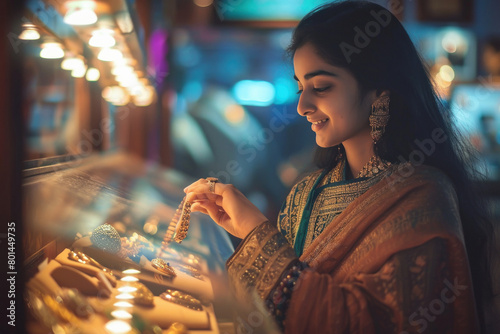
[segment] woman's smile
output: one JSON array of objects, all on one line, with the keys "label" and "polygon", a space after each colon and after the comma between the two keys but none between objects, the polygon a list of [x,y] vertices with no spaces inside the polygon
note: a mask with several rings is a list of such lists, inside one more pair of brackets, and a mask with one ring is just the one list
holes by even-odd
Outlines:
[{"label": "woman's smile", "polygon": [[312,123],[311,127],[312,131],[317,132],[322,129],[327,125],[328,118],[323,118],[325,119],[315,120],[317,121],[310,120],[308,121]]}]

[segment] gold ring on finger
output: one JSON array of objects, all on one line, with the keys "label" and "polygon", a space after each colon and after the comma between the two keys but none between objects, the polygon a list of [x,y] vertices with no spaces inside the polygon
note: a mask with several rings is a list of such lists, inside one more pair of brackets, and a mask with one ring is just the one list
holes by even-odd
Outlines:
[{"label": "gold ring on finger", "polygon": [[212,193],[215,193],[215,183],[217,183],[219,181],[218,178],[212,177],[207,177],[206,179],[208,182],[209,187],[209,191]]}]

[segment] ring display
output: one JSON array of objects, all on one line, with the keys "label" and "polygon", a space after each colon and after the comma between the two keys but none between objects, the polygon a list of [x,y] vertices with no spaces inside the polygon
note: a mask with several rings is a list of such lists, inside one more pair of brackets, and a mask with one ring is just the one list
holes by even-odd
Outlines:
[{"label": "ring display", "polygon": [[160,258],[156,258],[152,260],[151,259],[151,264],[154,268],[158,270],[164,274],[170,277],[176,277],[177,275],[174,269],[167,263],[162,259]]},{"label": "ring display", "polygon": [[135,304],[146,306],[154,306],[154,296],[150,289],[146,287],[143,283],[137,282],[119,282],[119,288],[123,289],[124,287],[129,288],[130,292],[126,291],[133,296],[133,300]]},{"label": "ring display", "polygon": [[194,310],[201,311],[203,310],[201,301],[190,295],[186,293],[176,290],[171,289],[167,289],[167,290],[159,296],[163,299],[188,308]]}]

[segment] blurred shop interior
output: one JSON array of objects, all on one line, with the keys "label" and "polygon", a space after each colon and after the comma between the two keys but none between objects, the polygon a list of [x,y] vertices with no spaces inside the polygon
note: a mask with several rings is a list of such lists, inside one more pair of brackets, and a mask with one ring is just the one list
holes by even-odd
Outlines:
[{"label": "blurred shop interior", "polygon": [[[286,52],[293,28],[306,13],[326,1],[318,0],[26,0],[22,3],[2,4],[1,16],[8,41],[0,62],[3,85],[0,94],[10,115],[3,115],[4,142],[3,155],[12,158],[12,164],[2,167],[3,175],[10,175],[6,188],[2,192],[12,211],[22,217],[24,233],[23,244],[26,276],[34,275],[43,259],[56,257],[76,239],[83,238],[102,224],[110,224],[123,237],[143,240],[146,247],[159,248],[183,195],[182,189],[197,179],[212,176],[236,186],[271,219],[275,219],[288,191],[297,179],[313,169],[314,134],[305,120],[296,113],[297,96],[291,61]],[[500,40],[500,1],[474,0],[386,0],[377,2],[392,11],[403,23],[427,64],[442,99],[451,109],[451,116],[479,153],[484,179],[477,182],[490,200],[496,223],[500,222]],[[193,214],[189,237],[177,249],[179,256],[207,262],[208,272],[222,272],[227,258],[238,243],[206,217]]]}]

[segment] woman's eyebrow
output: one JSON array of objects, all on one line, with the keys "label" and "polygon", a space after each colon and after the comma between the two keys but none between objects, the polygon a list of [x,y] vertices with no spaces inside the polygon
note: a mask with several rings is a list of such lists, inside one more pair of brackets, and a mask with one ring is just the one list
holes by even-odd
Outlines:
[{"label": "woman's eyebrow", "polygon": [[[304,77],[307,80],[311,79],[311,78],[316,76],[323,75],[337,77],[338,75],[334,73],[323,70],[318,70],[306,74]],[[299,81],[296,75],[294,75],[294,79],[297,81]]]}]

